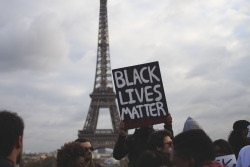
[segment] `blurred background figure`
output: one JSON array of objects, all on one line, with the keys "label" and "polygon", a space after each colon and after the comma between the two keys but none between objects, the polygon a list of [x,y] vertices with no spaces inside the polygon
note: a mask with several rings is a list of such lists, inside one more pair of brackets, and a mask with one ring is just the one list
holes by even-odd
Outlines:
[{"label": "blurred background figure", "polygon": [[247,128],[250,124],[248,121],[244,120],[237,120],[233,125],[233,129],[230,134],[228,138],[228,141],[232,147],[234,153],[236,157],[237,159],[238,157],[239,151],[245,146],[250,144],[247,138],[248,130],[248,128]]},{"label": "blurred background figure", "polygon": [[186,131],[185,131],[177,135],[173,140],[173,150],[172,150],[170,159],[172,163],[173,167],[219,167],[224,166],[219,163],[220,162],[214,161],[215,157],[215,154],[213,145],[212,141],[203,130],[199,129],[194,129]]},{"label": "blurred background figure", "polygon": [[85,167],[85,163],[84,154],[85,153],[83,148],[80,144],[79,142],[68,142],[70,143],[65,143],[59,150],[58,148],[57,155],[57,167]]},{"label": "blurred background figure", "polygon": [[228,142],[222,139],[219,139],[215,141],[214,140],[213,144],[215,152],[215,156],[217,157],[222,156],[234,154],[231,146]]}]

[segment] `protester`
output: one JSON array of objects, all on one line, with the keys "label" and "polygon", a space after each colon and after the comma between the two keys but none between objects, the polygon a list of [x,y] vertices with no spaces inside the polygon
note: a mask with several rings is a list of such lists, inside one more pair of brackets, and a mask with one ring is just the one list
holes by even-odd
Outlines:
[{"label": "protester", "polygon": [[15,113],[8,111],[0,111],[0,135],[1,133],[0,142],[0,166],[3,167],[13,167],[20,163],[22,155],[23,143],[23,139],[24,123],[21,117],[20,117]]},{"label": "protester", "polygon": [[85,163],[84,154],[85,153],[83,147],[79,144],[81,143],[75,142],[68,142],[70,143],[65,143],[64,146],[61,147],[61,149],[58,149],[57,154],[57,160],[56,158],[57,163],[57,167],[85,167]]},{"label": "protester", "polygon": [[162,165],[170,166],[170,153],[172,149],[173,145],[171,137],[172,135],[170,131],[166,130],[159,130],[154,132],[149,136],[148,143],[148,149],[149,149],[156,152],[156,156],[159,156],[161,162],[161,166]]},{"label": "protester", "polygon": [[250,146],[246,146],[244,147],[240,150],[236,165],[236,167],[250,167]]},{"label": "protester", "polygon": [[[118,138],[113,151],[113,157],[117,160],[119,160],[128,155],[129,161],[129,167],[135,167],[138,157],[146,150],[147,146],[147,141],[150,134],[154,132],[153,126],[152,125],[140,127],[136,129],[134,133],[131,135],[126,135],[127,128],[126,130],[125,125],[122,121],[119,128],[120,132]],[[172,126],[172,118],[170,114],[169,114],[166,122],[164,128],[169,130],[173,133]]]},{"label": "protester", "polygon": [[173,167],[219,167],[223,166],[219,163],[220,162],[214,161],[215,157],[215,154],[212,141],[211,140],[203,130],[199,129],[191,129],[193,130],[188,130],[181,133],[176,136],[173,140],[173,149],[171,153],[171,157],[170,159],[173,165]]},{"label": "protester", "polygon": [[86,163],[86,166],[89,167],[94,167],[96,166],[92,158],[93,157],[92,152],[94,150],[91,144],[91,141],[85,138],[79,138],[75,140],[75,142],[79,142],[82,147],[83,147],[84,151],[84,155]]},{"label": "protester", "polygon": [[233,129],[230,134],[228,138],[228,141],[232,147],[233,150],[237,159],[240,149],[247,145],[250,144],[247,138],[248,130],[248,125],[250,125],[250,123],[248,121],[244,120],[237,120],[233,125]]},{"label": "protester", "polygon": [[219,139],[215,141],[214,140],[213,144],[215,152],[216,157],[228,155],[234,154],[230,144],[226,141],[222,139]]}]

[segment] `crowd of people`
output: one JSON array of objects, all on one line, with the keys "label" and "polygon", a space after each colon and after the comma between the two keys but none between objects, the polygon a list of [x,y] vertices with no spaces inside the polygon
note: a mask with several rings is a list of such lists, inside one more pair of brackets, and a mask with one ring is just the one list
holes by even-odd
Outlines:
[{"label": "crowd of people", "polygon": [[[184,125],[183,132],[175,136],[173,135],[171,114],[168,118],[163,130],[159,130],[155,131],[152,126],[139,127],[134,133],[135,134],[127,135],[124,123],[120,123],[120,133],[118,139],[114,148],[113,155],[115,159],[119,160],[127,155],[129,163],[128,167],[220,167],[224,166],[241,167],[250,167],[250,128],[250,123],[245,120],[237,120],[233,125],[233,129],[229,135],[228,140],[220,139],[213,141],[211,139],[205,132],[200,124],[191,118],[188,118]],[[218,160],[223,157],[234,157],[226,162]],[[234,159],[236,163],[233,163]]]},{"label": "crowd of people", "polygon": [[[233,125],[233,129],[230,133],[227,141],[223,139],[212,141],[199,124],[190,118],[186,122],[182,133],[174,136],[172,126],[172,116],[169,114],[162,130],[155,130],[152,125],[136,128],[133,134],[128,134],[125,124],[121,122],[119,127],[120,131],[117,141],[113,150],[113,157],[118,160],[128,157],[128,167],[218,167],[229,166],[228,164],[231,160],[226,163],[216,160],[216,158],[229,155],[235,157],[235,164],[232,166],[241,167],[250,167],[250,138],[249,133],[250,123],[246,120],[237,120]],[[23,140],[24,122],[22,118],[15,113],[8,111],[0,111],[0,167],[17,167],[21,160],[23,147]],[[101,165],[94,163],[92,157],[92,151],[94,150],[90,140],[81,138],[80,138],[73,141],[65,143],[61,148],[57,150],[57,167],[98,167]]]}]

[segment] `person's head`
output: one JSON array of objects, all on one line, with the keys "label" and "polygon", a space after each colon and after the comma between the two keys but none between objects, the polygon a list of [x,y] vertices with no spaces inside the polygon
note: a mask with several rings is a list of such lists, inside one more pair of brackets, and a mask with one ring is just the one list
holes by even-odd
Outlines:
[{"label": "person's head", "polygon": [[233,154],[233,151],[230,144],[226,141],[222,139],[219,139],[213,142],[213,143],[216,157],[220,156],[229,155]]},{"label": "person's head", "polygon": [[237,158],[239,153],[240,149],[248,144],[247,136],[248,132],[248,128],[247,128],[250,123],[248,121],[244,120],[237,120],[233,125],[233,129],[229,135],[228,140],[228,141],[231,145],[234,152],[236,156]]},{"label": "person's head", "polygon": [[172,149],[173,143],[172,145],[172,141],[170,137],[171,137],[171,132],[167,130],[159,130],[157,131],[156,131],[150,135],[148,140],[149,148],[149,149],[157,151],[164,153],[170,153]]},{"label": "person's head", "polygon": [[234,131],[238,131],[241,132],[242,136],[242,137],[245,141],[246,143],[246,140],[248,132],[248,127],[250,124],[250,122],[245,120],[240,120],[236,121],[233,125],[233,129]]},{"label": "person's head", "polygon": [[0,111],[0,135],[1,133],[0,142],[0,157],[5,157],[5,158],[10,160],[14,163],[19,164],[21,160],[22,155],[23,143],[23,139],[24,123],[21,117],[20,117],[15,113],[7,111]]},{"label": "person's head", "polygon": [[181,133],[176,136],[173,140],[173,148],[171,154],[171,158],[170,158],[173,165],[173,167],[187,167],[185,166],[193,167],[197,166],[202,163],[206,161],[211,161],[215,159],[215,155],[212,141],[203,130],[199,129],[192,129],[194,130],[189,130]]},{"label": "person's head", "polygon": [[92,154],[93,148],[91,144],[91,141],[85,138],[79,138],[74,141],[80,143],[80,144],[83,148],[85,152],[84,156],[86,161],[92,160]]},{"label": "person's head", "polygon": [[57,163],[57,167],[84,167],[85,165],[84,152],[85,154],[83,147],[81,147],[80,143],[76,142],[68,142],[70,143],[65,143],[59,150],[58,148],[57,155],[57,160],[56,158]]}]

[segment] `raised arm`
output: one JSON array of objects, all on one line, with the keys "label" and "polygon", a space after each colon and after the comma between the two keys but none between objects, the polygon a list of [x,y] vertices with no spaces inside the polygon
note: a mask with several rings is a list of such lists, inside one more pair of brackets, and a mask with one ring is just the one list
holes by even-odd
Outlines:
[{"label": "raised arm", "polygon": [[172,118],[170,113],[168,113],[167,118],[167,120],[164,124],[164,129],[165,129],[169,130],[172,134],[171,139],[173,139],[174,135],[174,133],[172,127]]},{"label": "raised arm", "polygon": [[127,131],[125,127],[125,124],[122,122],[120,122],[119,133],[119,135],[114,148],[113,153],[113,157],[117,160],[119,160],[126,156],[128,153],[128,146],[126,140],[126,131]]}]

